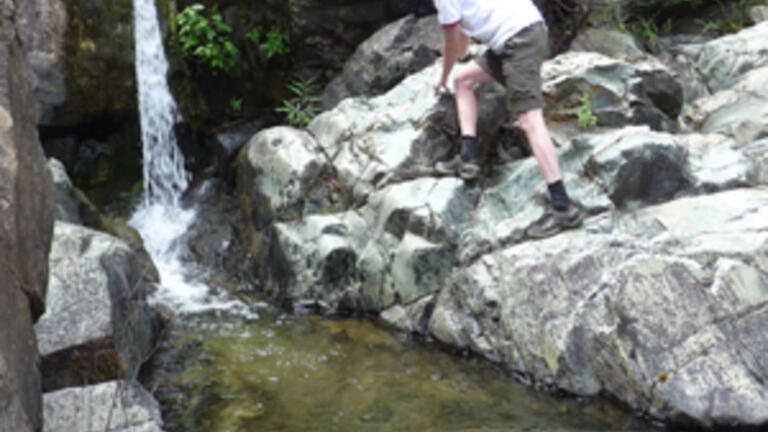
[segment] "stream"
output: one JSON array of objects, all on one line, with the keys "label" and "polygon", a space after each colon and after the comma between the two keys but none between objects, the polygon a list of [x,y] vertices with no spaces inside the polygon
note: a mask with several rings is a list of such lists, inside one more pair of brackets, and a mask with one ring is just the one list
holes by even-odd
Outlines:
[{"label": "stream", "polygon": [[226,280],[226,276],[212,276],[210,269],[195,268],[179,259],[184,246],[178,238],[195,222],[195,208],[182,208],[180,198],[189,183],[172,128],[180,119],[166,81],[167,67],[153,0],[134,0],[136,63],[144,161],[144,197],[129,221],[141,234],[163,282],[151,299],[155,306],[169,310],[171,318],[160,347],[144,372],[143,382],[160,400],[168,432],[306,431],[651,431],[659,429],[605,400],[584,401],[573,398],[557,398],[525,386],[484,359],[450,353],[432,343],[388,330],[372,320],[332,319],[299,313],[289,315],[255,299],[234,298],[211,280]]}]

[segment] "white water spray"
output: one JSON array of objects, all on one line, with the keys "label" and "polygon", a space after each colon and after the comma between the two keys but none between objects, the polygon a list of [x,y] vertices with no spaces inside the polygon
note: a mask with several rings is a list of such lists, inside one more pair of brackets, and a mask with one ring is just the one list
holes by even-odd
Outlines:
[{"label": "white water spray", "polygon": [[196,216],[194,210],[181,208],[181,196],[188,186],[188,175],[184,167],[184,158],[177,145],[173,127],[181,119],[167,83],[168,65],[163,47],[154,0],[133,0],[136,56],[136,71],[143,154],[144,199],[129,223],[139,231],[144,241],[145,247],[154,260],[160,274],[162,284],[153,300],[168,304],[178,311],[191,312],[215,308],[230,308],[234,304],[208,296],[208,289],[205,284],[189,280],[188,271],[180,260],[180,236],[186,232]]}]

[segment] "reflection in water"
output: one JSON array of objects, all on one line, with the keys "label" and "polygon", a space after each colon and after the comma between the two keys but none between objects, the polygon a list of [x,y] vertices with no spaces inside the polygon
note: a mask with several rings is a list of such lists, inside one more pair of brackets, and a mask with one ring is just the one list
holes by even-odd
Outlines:
[{"label": "reflection in water", "polygon": [[307,431],[650,431],[654,428],[606,402],[581,403],[554,398],[527,388],[481,359],[465,359],[439,351],[433,346],[410,342],[367,321],[278,316],[273,311],[263,310],[257,320],[214,312],[204,315],[180,317],[185,322],[176,324],[177,337],[172,349],[158,355],[155,365],[169,372],[156,374],[157,395],[165,407],[166,429],[170,432]]}]

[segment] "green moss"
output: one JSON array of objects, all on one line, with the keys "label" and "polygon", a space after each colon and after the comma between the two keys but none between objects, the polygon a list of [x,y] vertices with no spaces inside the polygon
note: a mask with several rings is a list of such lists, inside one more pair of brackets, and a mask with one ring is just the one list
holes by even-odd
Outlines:
[{"label": "green moss", "polygon": [[66,40],[67,104],[61,111],[64,123],[84,123],[109,116],[126,117],[136,117],[136,89],[134,73],[134,50],[132,4],[132,0],[117,0],[106,2],[92,2],[84,0],[71,0],[66,3],[69,20],[68,25],[68,36]]}]

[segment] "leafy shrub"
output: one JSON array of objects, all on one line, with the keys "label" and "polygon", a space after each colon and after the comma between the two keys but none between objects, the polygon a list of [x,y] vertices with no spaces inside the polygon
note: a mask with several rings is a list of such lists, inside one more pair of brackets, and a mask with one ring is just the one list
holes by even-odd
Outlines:
[{"label": "leafy shrub", "polygon": [[239,49],[229,40],[228,35],[233,30],[225,24],[222,17],[217,11],[217,6],[212,7],[212,14],[209,18],[203,15],[206,6],[196,3],[187,7],[177,15],[176,20],[179,29],[178,36],[183,54],[195,57],[215,70],[220,70],[227,72],[237,63],[239,56]]},{"label": "leafy shrub", "polygon": [[578,118],[577,122],[578,126],[582,129],[591,129],[596,127],[598,119],[594,115],[592,111],[589,93],[585,93],[581,100],[582,104],[577,113]]},{"label": "leafy shrub", "polygon": [[294,97],[284,100],[281,106],[276,109],[276,111],[285,114],[288,124],[295,127],[304,127],[309,124],[319,111],[319,105],[320,97],[317,96],[319,89],[312,78],[308,79],[298,78],[294,78],[288,86],[289,90],[293,93]]}]

